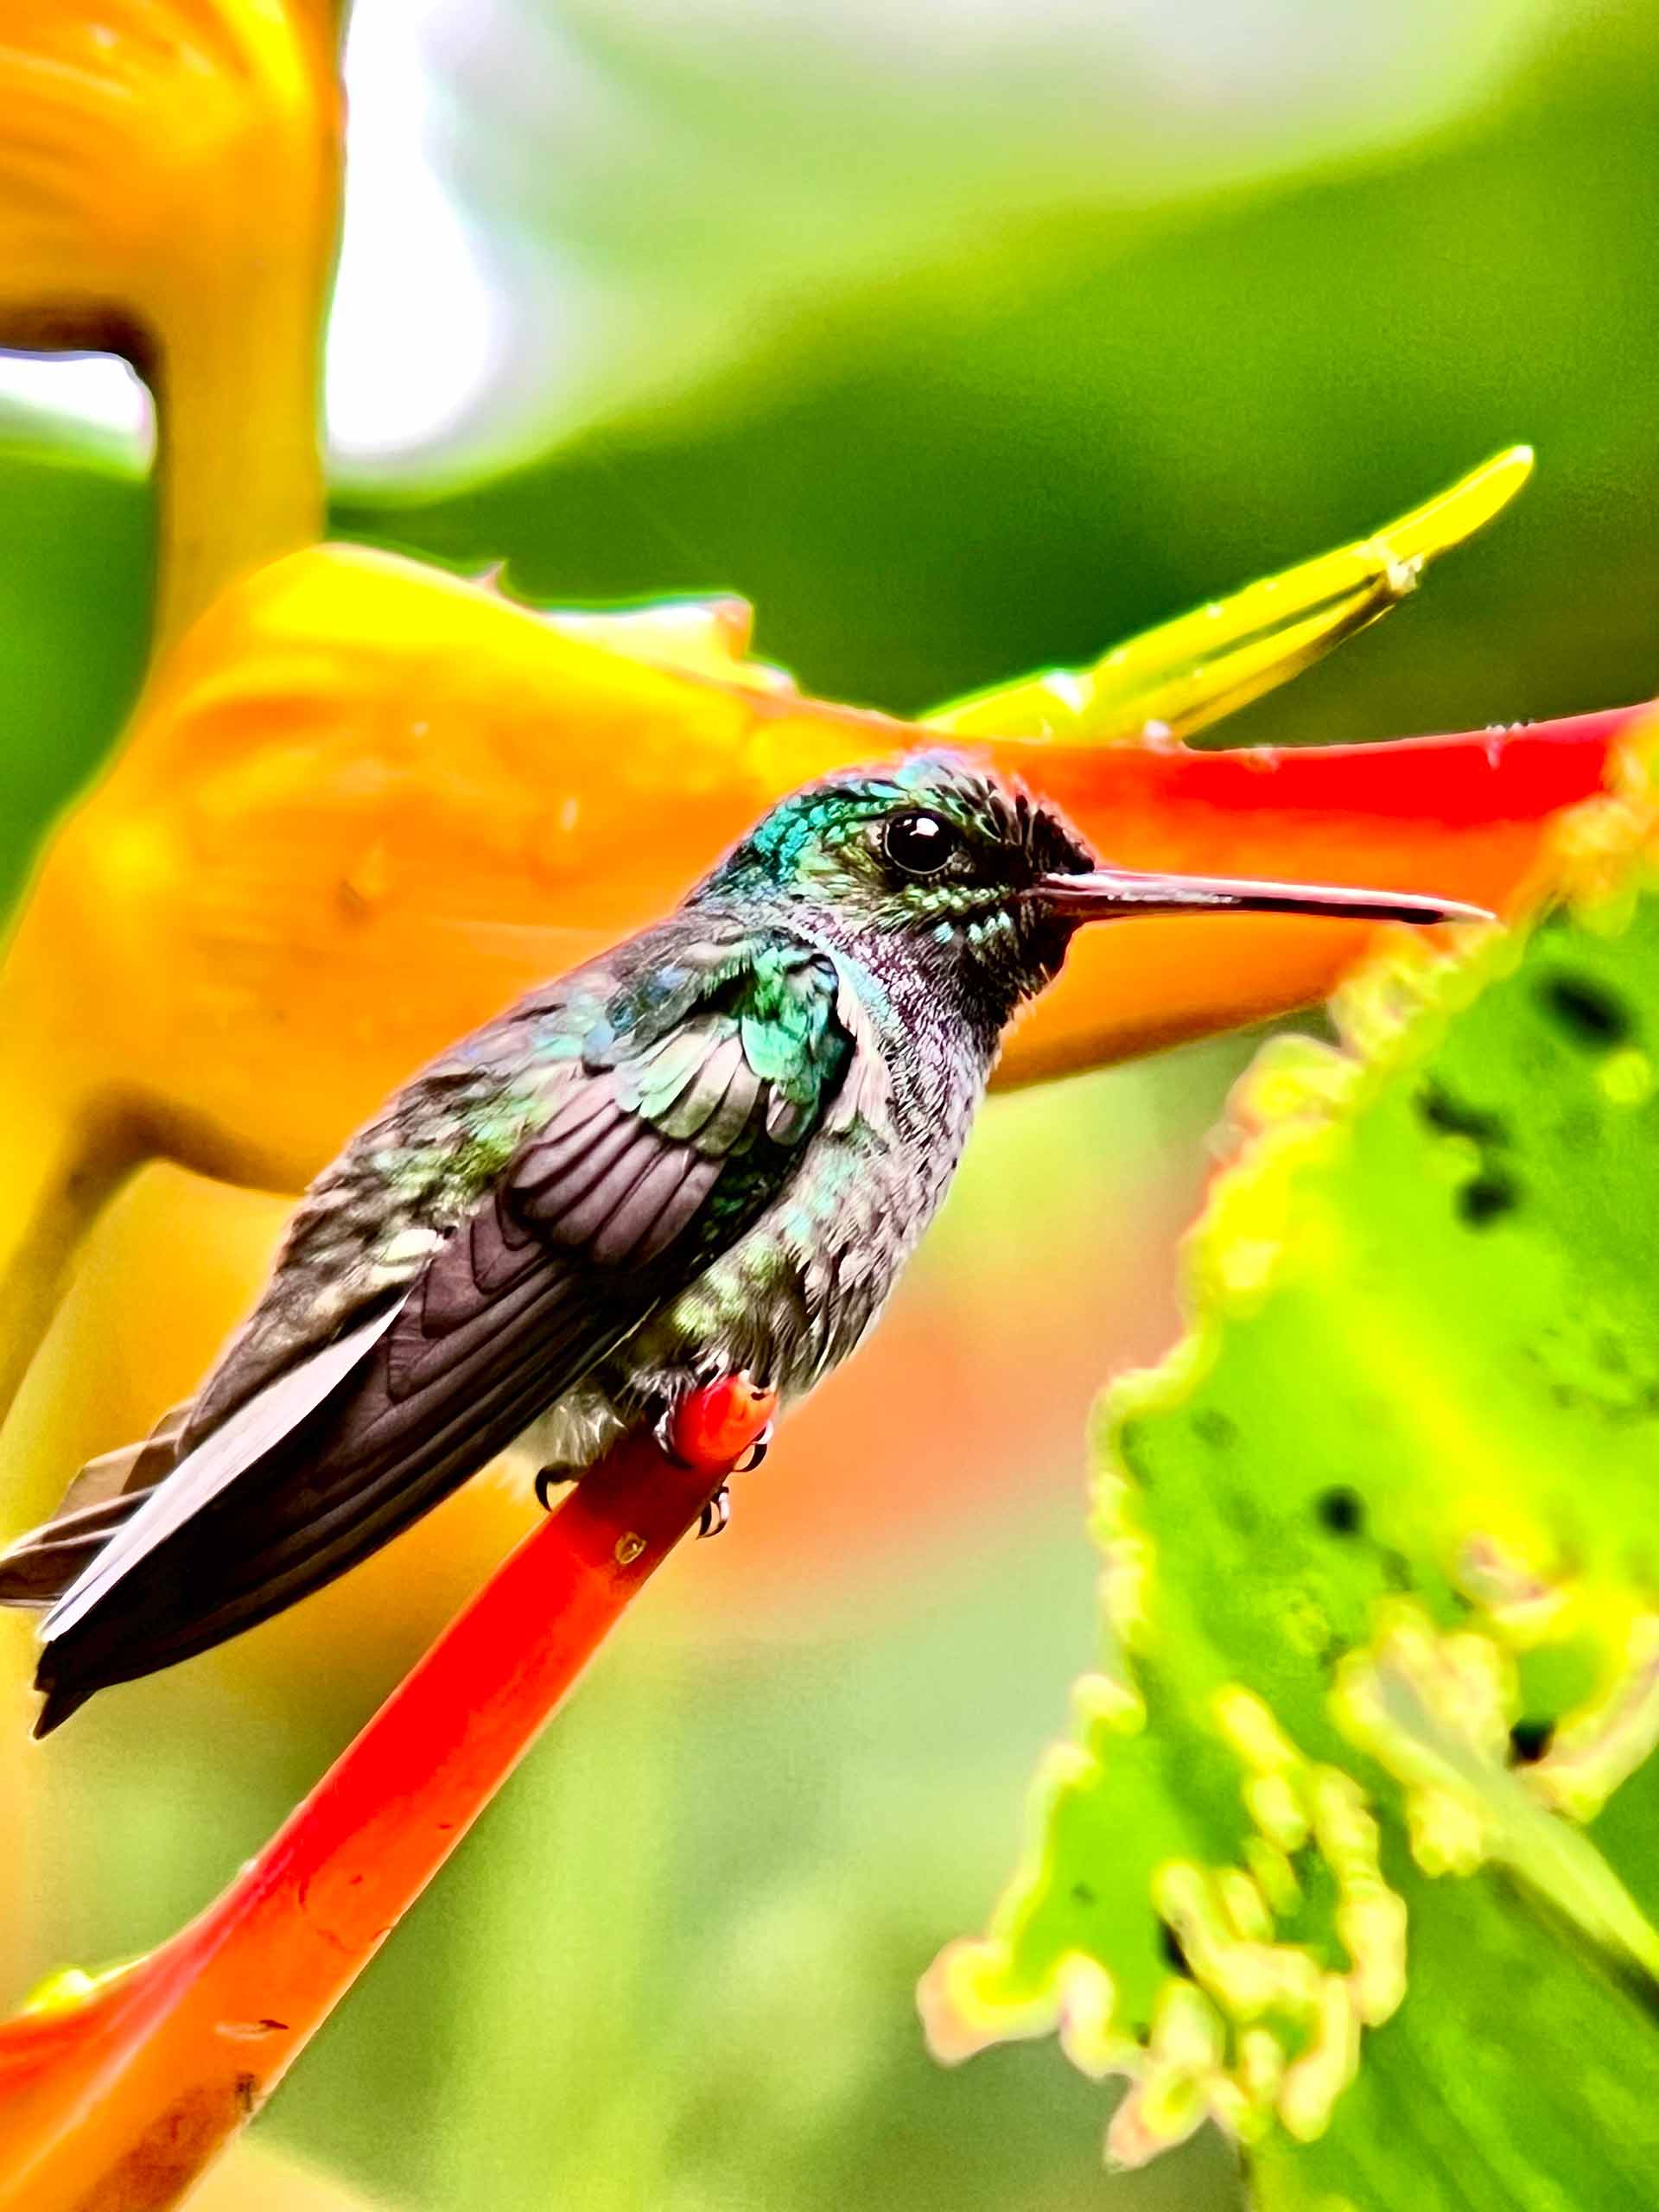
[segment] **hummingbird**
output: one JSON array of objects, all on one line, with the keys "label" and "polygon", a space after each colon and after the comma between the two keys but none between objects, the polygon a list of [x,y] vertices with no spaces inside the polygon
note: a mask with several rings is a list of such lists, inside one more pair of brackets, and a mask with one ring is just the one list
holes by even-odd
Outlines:
[{"label": "hummingbird", "polygon": [[[191,1401],[166,1415],[149,1438],[83,1468],[55,1518],[0,1556],[0,1603],[43,1609],[36,1735],[46,1735],[95,1692],[194,1656],[293,1603],[383,1545],[508,1446],[529,1451],[542,1499],[643,1427],[666,1439],[674,1407],[715,1375],[746,1372],[790,1404],[814,1388],[864,1337],[948,1187],[1009,1022],[1057,975],[1078,927],[1143,915],[1252,912],[1432,922],[1489,918],[1453,901],[1384,892],[1126,871],[1104,865],[1058,810],[969,755],[941,751],[830,777],[782,799],[664,918],[517,1003],[416,1074],[319,1176],[297,1205],[264,1291]],[[723,1492],[704,1515],[705,1533],[725,1524]]]}]

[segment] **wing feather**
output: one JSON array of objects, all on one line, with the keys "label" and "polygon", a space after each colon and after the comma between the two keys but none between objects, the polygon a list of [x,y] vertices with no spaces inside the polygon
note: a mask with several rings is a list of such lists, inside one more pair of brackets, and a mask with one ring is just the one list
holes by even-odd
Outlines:
[{"label": "wing feather", "polygon": [[[669,1109],[658,1117],[658,1125],[666,1135],[686,1141],[700,1137],[723,1102],[743,1060],[741,1038],[732,1033],[709,1049],[690,1082],[684,1087]],[[717,1141],[705,1141],[705,1149],[716,1152],[721,1148]]]},{"label": "wing feather", "polygon": [[44,1624],[42,1637],[50,1642],[66,1634],[85,1618],[105,1591],[198,1513],[204,1505],[261,1459],[342,1384],[393,1325],[399,1309],[397,1304],[314,1355],[239,1408],[170,1476],[149,1492],[142,1507],[122,1524],[90,1567],[66,1592]]}]

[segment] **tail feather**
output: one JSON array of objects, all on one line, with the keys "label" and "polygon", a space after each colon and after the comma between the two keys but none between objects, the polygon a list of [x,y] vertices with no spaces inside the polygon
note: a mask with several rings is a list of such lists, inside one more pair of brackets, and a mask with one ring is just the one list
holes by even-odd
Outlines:
[{"label": "tail feather", "polygon": [[94,1694],[91,1689],[54,1687],[48,1690],[36,1716],[32,1731],[35,1741],[45,1738],[72,1716]]},{"label": "tail feather", "polygon": [[179,1440],[194,1404],[188,1399],[168,1409],[143,1440],[91,1459],[71,1482],[53,1520],[61,1519],[90,1504],[151,1488],[176,1464]]},{"label": "tail feather", "polygon": [[175,1465],[177,1442],[191,1409],[190,1401],[170,1408],[146,1439],[89,1460],[74,1478],[53,1518],[22,1537],[0,1556],[0,1605],[44,1607],[54,1604],[91,1564],[106,1541],[130,1519],[149,1492]]},{"label": "tail feather", "polygon": [[112,1497],[56,1518],[22,1537],[0,1557],[0,1605],[37,1606],[53,1604],[90,1564],[107,1539],[128,1519],[142,1500],[143,1492]]}]

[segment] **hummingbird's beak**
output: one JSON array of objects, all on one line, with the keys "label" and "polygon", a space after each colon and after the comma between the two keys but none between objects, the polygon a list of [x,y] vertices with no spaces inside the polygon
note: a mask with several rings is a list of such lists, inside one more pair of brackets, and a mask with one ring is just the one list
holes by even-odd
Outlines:
[{"label": "hummingbird's beak", "polygon": [[1223,912],[1273,913],[1427,925],[1448,921],[1484,922],[1495,918],[1484,908],[1448,899],[1358,888],[1114,869],[1109,868],[1085,874],[1052,874],[1039,878],[1031,891],[1055,916],[1082,922],[1175,913]]}]

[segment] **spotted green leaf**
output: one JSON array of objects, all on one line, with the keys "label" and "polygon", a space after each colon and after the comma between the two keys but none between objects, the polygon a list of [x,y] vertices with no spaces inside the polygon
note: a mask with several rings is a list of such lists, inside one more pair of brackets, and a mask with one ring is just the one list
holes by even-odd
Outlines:
[{"label": "spotted green leaf", "polygon": [[1653,2205],[1659,2163],[1659,895],[1630,860],[1612,884],[1601,851],[1596,896],[1548,913],[1530,932],[1394,957],[1344,1004],[1344,1049],[1281,1039],[1257,1061],[1243,1102],[1249,1135],[1193,1241],[1193,1325],[1166,1365],[1108,1394],[1096,1457],[1096,1526],[1106,1555],[1103,1652],[1077,1691],[1078,1732],[1039,1777],[1030,1849],[983,1939],[947,1950],[923,1987],[935,2050],[954,2059],[999,2038],[1056,2031],[1077,2066],[1128,2082],[1106,2135],[1109,2158],[1140,2164],[1212,2118],[1240,2141],[1259,2205],[1333,2212],[1589,2212]]}]

